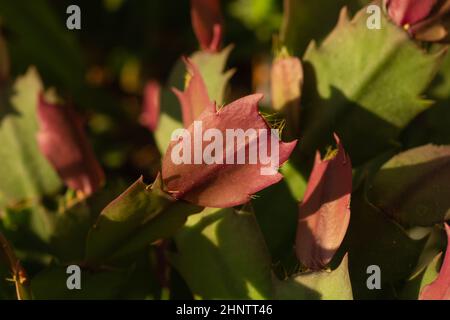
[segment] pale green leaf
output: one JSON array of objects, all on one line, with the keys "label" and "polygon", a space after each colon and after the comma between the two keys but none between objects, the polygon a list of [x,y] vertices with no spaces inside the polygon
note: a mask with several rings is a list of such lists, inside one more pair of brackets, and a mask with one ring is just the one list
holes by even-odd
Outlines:
[{"label": "pale green leaf", "polygon": [[18,78],[12,89],[11,98],[2,98],[0,108],[0,157],[1,161],[0,172],[0,201],[9,204],[31,199],[56,192],[61,185],[59,177],[39,149],[36,137],[38,126],[36,113],[38,94],[44,88],[37,72],[34,68],[30,68],[24,76]]}]

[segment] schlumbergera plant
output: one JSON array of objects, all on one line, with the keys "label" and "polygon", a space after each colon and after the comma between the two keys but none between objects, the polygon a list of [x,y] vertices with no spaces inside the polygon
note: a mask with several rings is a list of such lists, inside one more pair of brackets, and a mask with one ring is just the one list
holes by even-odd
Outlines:
[{"label": "schlumbergera plant", "polygon": [[[159,172],[150,180],[138,176],[132,185],[113,187],[85,133],[85,119],[79,116],[73,102],[42,83],[38,69],[32,66],[15,80],[10,77],[10,62],[14,60],[5,39],[0,40],[0,277],[0,297],[7,299],[106,299],[110,298],[292,299],[450,299],[450,142],[450,60],[447,49],[450,0],[314,1],[285,0],[281,29],[274,39],[265,98],[259,91],[236,95],[229,80],[241,71],[225,67],[234,45],[223,45],[227,32],[219,0],[191,0],[191,22],[200,50],[179,59],[165,85],[150,79],[143,88],[142,111],[135,123],[150,130],[161,155]],[[266,161],[251,158],[252,149],[267,145]],[[230,129],[244,134],[244,138],[228,139]],[[78,289],[76,283],[77,267],[82,280]]]}]

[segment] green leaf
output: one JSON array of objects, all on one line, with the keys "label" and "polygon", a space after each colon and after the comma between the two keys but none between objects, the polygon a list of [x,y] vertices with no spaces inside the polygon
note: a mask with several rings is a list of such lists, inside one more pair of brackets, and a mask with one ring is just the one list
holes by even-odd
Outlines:
[{"label": "green leaf", "polygon": [[52,226],[52,230],[49,241],[50,252],[58,258],[62,262],[81,261],[85,255],[85,244],[87,235],[92,222],[91,213],[88,206],[84,203],[80,203],[70,208],[54,213],[49,213],[48,216],[51,221]]},{"label": "green leaf", "polygon": [[190,57],[198,67],[205,82],[210,100],[215,101],[217,105],[221,105],[225,103],[225,95],[228,82],[235,72],[234,69],[225,71],[226,63],[234,46],[230,45],[221,51],[216,53],[201,51],[196,52]]},{"label": "green leaf", "polygon": [[305,55],[305,92],[313,92],[317,85],[317,91],[303,100],[305,107],[303,137],[300,147],[303,152],[309,155],[329,144],[333,132],[337,132],[341,138],[355,165],[359,165],[379,153],[398,145],[397,141],[401,130],[417,115],[430,106],[431,102],[420,97],[433,78],[445,52],[427,53],[411,40],[406,32],[389,22],[383,14],[380,29],[368,29],[366,25],[367,14],[363,8],[350,22],[347,13],[347,9],[343,9],[337,26],[319,47],[312,41]]},{"label": "green leaf", "polygon": [[450,146],[442,146],[428,145],[406,151],[395,156],[388,161],[374,177],[369,190],[369,199],[373,204],[405,226],[430,226],[450,219],[450,184]]},{"label": "green leaf", "polygon": [[[161,90],[161,106],[159,122],[155,134],[156,142],[161,153],[164,154],[170,142],[171,136],[175,129],[183,128],[180,103],[170,88],[184,89],[186,70],[183,60],[178,60],[171,73],[167,86]],[[229,80],[235,71],[231,70],[224,72],[227,59],[233,47],[229,46],[219,52],[213,53],[200,51],[193,54],[191,58],[198,67],[206,85],[210,99],[221,106],[224,102],[225,91]]]},{"label": "green leaf", "polygon": [[[229,14],[236,19],[248,29],[252,31],[260,42],[269,42],[274,33],[278,30],[281,20],[281,15],[279,3],[281,1],[275,0],[266,0],[262,1],[258,0],[239,0],[235,1],[227,2]],[[238,32],[242,32],[239,28]],[[240,38],[242,38],[241,34]]]},{"label": "green leaf", "polygon": [[306,272],[281,281],[276,279],[276,297],[281,300],[349,300],[353,299],[352,290],[348,270],[348,259],[346,255],[337,269],[331,271],[327,270],[318,272]]},{"label": "green leaf", "polygon": [[35,68],[30,68],[24,76],[18,78],[14,85],[11,98],[2,98],[0,104],[0,130],[0,139],[2,146],[0,150],[0,158],[2,162],[0,169],[0,204],[4,202],[11,204],[21,201],[35,198],[56,192],[60,187],[61,183],[59,178],[54,170],[39,150],[36,138],[38,127],[36,112],[38,93],[44,88]]},{"label": "green leaf", "polygon": [[119,260],[128,256],[132,256],[158,239],[170,236],[184,224],[188,215],[200,211],[200,208],[181,201],[176,201],[164,193],[155,185],[150,189],[143,181],[141,177],[102,211],[97,221],[89,232],[87,240],[86,259],[91,263]]},{"label": "green leaf", "polygon": [[161,299],[162,289],[157,278],[158,273],[154,250],[145,249],[132,266],[129,277],[120,292],[120,299],[131,299],[135,300],[140,299]]},{"label": "green leaf", "polygon": [[[338,17],[340,9],[346,5],[354,9],[358,7],[358,1],[354,0],[336,0],[332,1],[326,0],[307,1],[289,0],[284,0],[284,9],[283,22],[280,35],[280,40],[290,51],[296,55],[301,55],[304,51],[311,40],[321,40],[333,26]],[[317,17],[320,17],[320,23],[318,23]]]},{"label": "green leaf", "polygon": [[174,266],[183,277],[196,298],[209,299],[266,299],[272,297],[272,278],[270,257],[253,213],[246,209],[236,210],[231,208],[227,209],[213,209],[207,208],[200,214],[191,216],[182,230],[175,236],[176,250],[170,257]]}]

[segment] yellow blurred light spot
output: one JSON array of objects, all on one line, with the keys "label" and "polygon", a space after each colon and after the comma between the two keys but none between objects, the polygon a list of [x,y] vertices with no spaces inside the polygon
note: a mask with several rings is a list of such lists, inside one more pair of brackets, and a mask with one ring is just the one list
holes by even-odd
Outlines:
[{"label": "yellow blurred light spot", "polygon": [[186,72],[184,82],[184,88],[186,89],[189,85],[190,82],[192,78],[192,76],[190,72]]},{"label": "yellow blurred light spot", "polygon": [[124,2],[124,0],[103,0],[103,4],[106,9],[111,12],[116,11],[121,7]]},{"label": "yellow blurred light spot", "polygon": [[89,126],[93,132],[98,133],[103,133],[108,131],[112,129],[114,124],[112,119],[107,115],[103,114],[93,114],[89,120]]},{"label": "yellow blurred light spot", "polygon": [[135,59],[129,59],[124,65],[121,72],[120,77],[120,83],[123,90],[128,93],[135,93],[139,92],[140,86],[140,71],[141,67],[139,61]]}]

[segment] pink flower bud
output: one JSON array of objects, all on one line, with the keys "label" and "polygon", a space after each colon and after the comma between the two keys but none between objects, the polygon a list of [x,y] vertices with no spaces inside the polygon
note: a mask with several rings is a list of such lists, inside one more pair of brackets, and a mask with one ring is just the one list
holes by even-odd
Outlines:
[{"label": "pink flower bud", "polygon": [[271,83],[272,103],[274,110],[279,111],[287,107],[300,108],[301,89],[303,84],[303,69],[300,61],[297,57],[289,56],[282,56],[275,59],[271,69]]},{"label": "pink flower bud", "polygon": [[71,107],[51,103],[45,100],[44,94],[40,93],[37,111],[39,126],[39,130],[37,138],[40,149],[47,159],[53,166],[67,186],[72,189],[83,192],[85,195],[89,195],[97,190],[104,180],[104,175],[103,171],[95,157],[94,153],[83,130],[81,120]]},{"label": "pink flower bud", "polygon": [[415,24],[428,17],[438,0],[387,0],[386,4],[387,6],[389,15],[396,24],[400,26],[411,26]]},{"label": "pink flower bud", "polygon": [[331,260],[345,236],[350,221],[350,203],[352,188],[352,168],[350,158],[346,153],[337,135],[335,135],[338,149],[336,154],[327,159],[322,160],[318,152],[308,183],[303,200],[299,206],[299,215],[296,239],[296,256],[308,268],[314,270],[323,269]]},{"label": "pink flower bud", "polygon": [[146,85],[144,89],[143,105],[142,112],[140,116],[140,123],[147,128],[152,132],[156,130],[159,121],[160,105],[160,96],[161,88],[159,84],[155,81],[149,81]]}]

